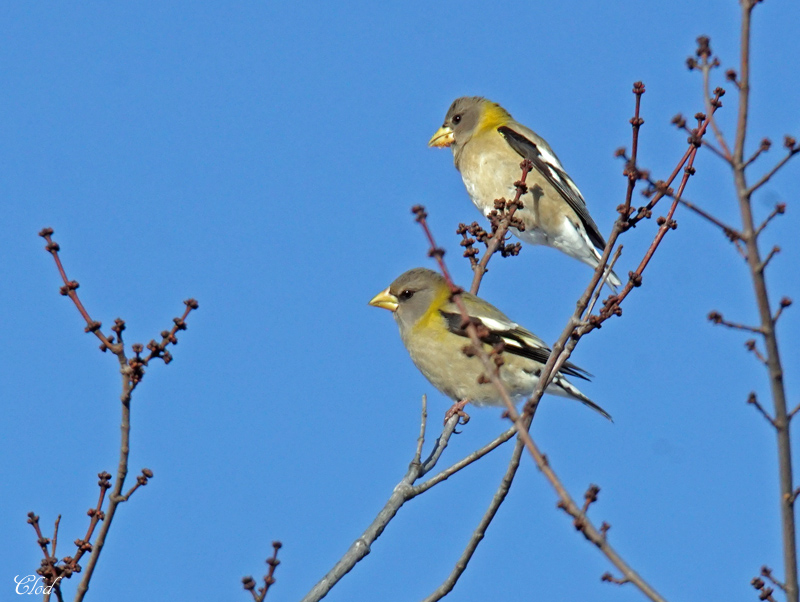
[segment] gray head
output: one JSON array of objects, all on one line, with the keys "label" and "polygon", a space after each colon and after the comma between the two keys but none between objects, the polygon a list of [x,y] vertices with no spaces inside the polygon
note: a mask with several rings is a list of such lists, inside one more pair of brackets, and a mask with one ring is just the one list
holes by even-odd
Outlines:
[{"label": "gray head", "polygon": [[483,105],[489,102],[482,97],[462,97],[455,100],[451,105],[446,114],[443,126],[448,127],[452,130],[455,144],[464,144],[472,135],[480,122]]},{"label": "gray head", "polygon": [[412,327],[426,312],[437,297],[448,296],[450,292],[445,280],[440,274],[425,268],[414,268],[404,273],[394,280],[389,287],[377,295],[370,301],[370,305],[387,309],[393,312],[402,332],[406,329]]},{"label": "gray head", "polygon": [[455,147],[461,147],[469,141],[479,128],[486,127],[497,127],[512,119],[509,113],[497,104],[482,97],[460,97],[452,103],[445,117],[444,123],[429,141],[429,146],[441,147],[455,145]]}]

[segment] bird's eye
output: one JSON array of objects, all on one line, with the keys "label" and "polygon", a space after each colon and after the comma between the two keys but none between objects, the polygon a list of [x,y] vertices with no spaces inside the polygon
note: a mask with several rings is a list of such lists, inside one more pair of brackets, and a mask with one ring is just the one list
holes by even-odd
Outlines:
[{"label": "bird's eye", "polygon": [[455,115],[452,119],[453,124],[457,125],[460,123],[462,116],[460,115]]},{"label": "bird's eye", "polygon": [[405,301],[409,299],[414,295],[415,291],[408,289],[406,289],[401,292],[398,297],[401,301]]}]

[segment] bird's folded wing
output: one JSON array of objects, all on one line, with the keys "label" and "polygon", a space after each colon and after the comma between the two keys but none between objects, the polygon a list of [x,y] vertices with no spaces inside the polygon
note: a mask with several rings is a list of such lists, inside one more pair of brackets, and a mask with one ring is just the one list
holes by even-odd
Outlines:
[{"label": "bird's folded wing", "polygon": [[[550,357],[551,351],[541,339],[526,329],[511,321],[489,317],[482,317],[470,316],[471,322],[477,326],[483,325],[488,330],[488,334],[482,337],[482,341],[493,346],[502,342],[504,346],[504,351],[516,355],[538,362],[544,365]],[[452,312],[440,310],[450,332],[469,339],[469,335],[464,325],[461,312]],[[588,372],[569,362],[565,362],[560,370],[561,374],[572,376],[586,380],[591,376]]]},{"label": "bird's folded wing", "polygon": [[510,147],[523,158],[531,161],[538,172],[552,185],[575,212],[583,224],[592,243],[599,248],[604,248],[606,243],[597,226],[589,214],[585,201],[576,185],[566,173],[557,158],[546,146],[538,145],[527,136],[507,126],[498,127],[498,132],[503,135]]}]

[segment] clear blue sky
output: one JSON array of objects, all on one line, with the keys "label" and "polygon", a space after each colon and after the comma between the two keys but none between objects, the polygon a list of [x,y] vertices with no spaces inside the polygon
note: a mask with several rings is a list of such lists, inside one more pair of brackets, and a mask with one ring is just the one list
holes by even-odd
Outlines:
[{"label": "clear blue sky", "polygon": [[[685,149],[685,137],[668,124],[673,115],[701,110],[700,79],[684,67],[698,34],[708,34],[726,66],[735,66],[739,8],[735,1],[583,2],[430,3],[308,2],[6,4],[0,22],[0,193],[4,199],[0,259],[2,421],[0,599],[13,599],[13,576],[33,572],[41,558],[25,514],[34,509],[48,527],[61,512],[61,555],[87,527],[86,509],[96,501],[96,472],[115,471],[118,456],[119,380],[114,356],[100,354],[72,305],[58,295],[58,275],[36,232],[53,226],[68,270],[93,317],[109,325],[119,315],[128,321],[128,341],[147,341],[168,325],[190,295],[201,302],[169,365],[151,367],[133,401],[131,471],[148,466],[156,477],[119,511],[92,586],[90,600],[248,600],[239,583],[244,574],[261,575],[273,538],[285,543],[271,600],[297,600],[326,572],[381,507],[413,457],[422,394],[428,392],[433,423],[450,404],[412,367],[389,313],[366,306],[369,299],[406,268],[432,264],[408,207],[423,202],[456,277],[466,283],[470,268],[458,255],[457,222],[478,219],[447,151],[425,148],[451,101],[460,95],[486,95],[548,139],[582,190],[602,231],[609,232],[626,185],[613,150],[630,143],[631,83],[645,81],[641,161],[662,178]],[[591,517],[612,523],[610,538],[625,557],[668,599],[755,599],[748,582],[764,562],[781,571],[774,436],[745,400],[751,389],[766,397],[764,373],[742,345],[745,336],[708,325],[706,314],[715,308],[733,320],[753,321],[754,310],[744,264],[719,233],[687,212],[678,212],[678,229],[670,234],[620,318],[582,341],[572,359],[596,376],[583,390],[615,416],[611,425],[579,404],[548,397],[532,431],[574,496],[594,481],[603,489]],[[609,564],[555,508],[556,496],[526,456],[516,484],[451,600],[546,598],[621,602],[642,599],[636,590],[599,583]],[[511,450],[509,445],[403,508],[364,562],[335,589],[329,600],[418,601],[448,574],[498,484]],[[764,135],[777,143],[757,171],[778,160],[783,133],[800,134],[800,58],[794,45],[800,9],[796,2],[769,0],[755,10],[751,150]],[[549,342],[555,341],[591,271],[549,249],[526,247],[518,259],[495,262],[482,294]],[[763,239],[784,249],[768,272],[771,291],[800,301],[798,223],[799,164],[797,160],[754,198],[760,216],[781,200],[790,208]],[[737,220],[729,174],[716,158],[704,152],[686,195],[726,220]],[[478,410],[444,457],[453,462],[507,427],[496,410]],[[780,326],[790,397],[798,402],[798,310],[790,308]],[[653,237],[651,221],[626,237],[620,273],[630,270]],[[721,114],[721,127],[731,135],[736,96],[730,91]]]}]

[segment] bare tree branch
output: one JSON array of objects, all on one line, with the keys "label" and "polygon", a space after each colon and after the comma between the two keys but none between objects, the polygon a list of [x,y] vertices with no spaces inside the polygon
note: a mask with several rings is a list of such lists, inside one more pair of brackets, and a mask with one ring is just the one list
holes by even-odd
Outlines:
[{"label": "bare tree branch", "polygon": [[[751,17],[758,0],[741,0],[740,62],[739,75],[739,105],[732,165],[733,175],[742,223],[742,233],[747,249],[747,259],[762,330],[766,354],[765,362],[774,409],[773,418],[777,437],[778,467],[780,487],[779,503],[781,515],[786,602],[798,602],[798,563],[794,507],[792,497],[794,490],[790,431],[782,363],[764,270],[775,249],[762,261],[757,235],[764,227],[755,227],[751,199],[752,194],[764,184],[800,150],[792,138],[786,140],[787,155],[772,169],[753,185],[748,187],[745,170],[747,163],[744,158],[748,122],[750,91]],[[770,593],[762,589],[762,599],[769,599]]]},{"label": "bare tree branch", "polygon": [[[420,494],[448,478],[460,470],[484,456],[507,441],[512,438],[516,431],[516,427],[511,427],[486,445],[465,457],[448,468],[443,470],[424,482],[414,487],[416,494]],[[422,475],[426,474],[433,466],[424,466]]]},{"label": "bare tree branch", "polygon": [[786,203],[778,203],[773,210],[763,222],[756,228],[755,232],[755,236],[758,236],[764,229],[776,216],[784,214],[786,209]]},{"label": "bare tree branch", "polygon": [[[698,46],[696,54],[700,59],[699,65],[695,60],[695,65],[699,68],[702,74],[703,84],[703,95],[707,113],[712,113],[711,108],[710,71],[714,68],[719,67],[720,63],[718,57],[712,57],[712,52],[710,46],[710,40],[707,36],[702,36],[697,39]],[[717,125],[716,120],[712,118],[710,124],[721,150],[715,153],[723,157],[726,161],[730,163],[732,156],[723,134]],[[688,62],[690,69],[692,68],[692,62]]]},{"label": "bare tree branch", "polygon": [[786,592],[786,588],[785,584],[776,579],[772,574],[772,569],[764,565],[761,569],[761,576],[765,577],[768,580],[782,590]]},{"label": "bare tree branch", "polygon": [[783,313],[784,309],[792,305],[792,300],[787,297],[782,297],[779,303],[779,307],[774,315],[772,319],[773,324],[776,324]]},{"label": "bare tree branch", "polygon": [[763,274],[765,269],[769,263],[781,250],[780,246],[775,245],[770,251],[764,259],[764,260],[756,264],[755,268],[758,272]]},{"label": "bare tree branch", "polygon": [[[583,534],[598,547],[617,568],[646,595],[656,602],[662,602],[663,598],[648,584],[617,554],[604,537],[585,516],[569,494],[550,466],[548,461],[533,441],[528,431],[536,405],[526,406],[526,414],[522,415],[518,413],[499,375],[498,367],[485,351],[475,326],[469,319],[468,312],[460,295],[462,290],[455,285],[443,260],[444,250],[438,247],[426,222],[426,214],[423,207],[418,206],[413,209],[430,245],[429,255],[436,259],[442,273],[451,289],[452,298],[461,312],[477,357],[483,362],[486,376],[496,387],[501,398],[506,406],[506,413],[515,425],[519,438],[533,457],[537,466],[545,475],[558,494],[560,507],[577,521]],[[581,311],[585,308],[594,289],[599,283],[611,248],[607,246],[605,255],[593,275],[592,284],[584,294],[585,301]],[[545,375],[547,365],[540,376],[539,386],[534,394],[535,404],[539,401],[551,375]],[[548,365],[554,364],[555,350],[548,361]],[[457,571],[450,576],[456,580],[461,573]],[[552,376],[558,371],[551,366]],[[449,580],[443,585],[447,588]]]},{"label": "bare tree branch", "polygon": [[754,184],[744,191],[749,198],[749,196],[769,181],[790,159],[800,152],[800,146],[793,146],[783,158],[768,172]]},{"label": "bare tree branch", "polygon": [[459,558],[454,568],[442,584],[428,596],[422,602],[434,602],[441,599],[451,592],[458,580],[466,569],[468,564],[485,535],[486,531],[506,497],[516,474],[524,447],[522,440],[518,438],[505,474],[486,511],[472,535],[465,549]]},{"label": "bare tree branch", "polygon": [[[417,206],[414,210],[430,244],[429,255],[436,259],[443,274],[451,288],[452,297],[468,324],[467,331],[473,343],[475,354],[483,363],[488,380],[494,383],[507,408],[507,415],[514,421],[520,438],[559,496],[561,506],[575,521],[585,536],[596,545],[623,574],[625,579],[633,583],[652,600],[664,600],[616,552],[607,542],[604,531],[595,528],[571,497],[531,438],[524,421],[525,416],[533,413],[545,389],[568,357],[580,337],[599,327],[604,320],[621,313],[619,305],[632,289],[641,284],[641,275],[667,231],[676,227],[673,216],[689,178],[694,172],[693,162],[714,111],[721,106],[719,98],[725,92],[718,88],[712,101],[710,115],[697,114],[698,127],[691,131],[690,146],[666,182],[659,182],[652,194],[653,198],[633,216],[631,207],[632,193],[637,180],[650,178],[648,174],[639,169],[636,162],[638,131],[643,121],[639,115],[640,99],[645,87],[638,81],[633,88],[637,100],[634,118],[632,118],[634,150],[629,160],[623,150],[616,152],[627,159],[625,173],[629,181],[626,202],[618,208],[620,214],[589,285],[578,303],[577,309],[558,341],[554,344],[552,353],[541,373],[539,383],[522,415],[517,412],[499,376],[499,370],[484,349],[473,324],[469,324],[467,311],[460,298],[461,289],[455,286],[443,260],[444,251],[437,247],[425,220],[425,209]],[[600,282],[618,236],[640,220],[650,217],[652,209],[663,196],[675,197],[666,217],[659,219],[659,230],[636,271],[631,273],[627,284],[619,295],[613,295],[607,299],[599,316],[582,316]],[[677,193],[673,193],[669,186],[682,169],[684,173]]]},{"label": "bare tree branch", "polygon": [[[173,319],[174,325],[171,330],[161,332],[162,339],[160,343],[152,341],[148,344],[149,354],[144,358],[140,355],[144,348],[141,344],[133,344],[134,357],[128,358],[124,348],[122,333],[125,329],[125,322],[118,318],[111,330],[117,335],[104,335],[101,323],[92,319],[77,294],[79,283],[68,278],[59,255],[60,247],[52,238],[53,228],[45,228],[38,234],[47,241],[46,250],[52,255],[63,284],[59,292],[71,300],[86,323],[85,332],[94,334],[100,341],[100,351],[109,350],[117,356],[122,377],[121,406],[121,432],[120,455],[115,482],[111,485],[111,475],[104,471],[99,474],[100,495],[96,507],[89,510],[90,522],[86,535],[75,542],[78,549],[74,557],[66,556],[60,561],[44,547],[45,560],[37,572],[43,576],[46,584],[55,585],[54,591],[60,601],[62,597],[60,580],[82,571],[79,562],[86,552],[90,555],[74,598],[75,602],[79,602],[84,599],[112,522],[119,504],[127,501],[136,489],[147,484],[153,473],[146,467],[137,479],[137,483],[126,493],[122,493],[128,470],[128,459],[130,448],[130,405],[132,393],[144,375],[146,367],[152,359],[159,358],[168,363],[173,359],[166,347],[177,344],[176,331],[186,329],[185,319],[191,311],[198,308],[198,304],[193,298],[185,301],[186,308],[182,317]],[[29,512],[29,522],[38,530],[38,517]],[[93,542],[95,528],[102,522]],[[108,508],[102,509],[107,496]],[[52,543],[55,550],[56,535]],[[107,489],[113,490],[106,496]]]},{"label": "bare tree branch", "polygon": [[768,138],[763,138],[759,147],[749,159],[744,163],[743,168],[746,168],[753,163],[763,153],[768,151],[771,147],[772,143]]},{"label": "bare tree branch", "polygon": [[696,205],[684,199],[680,199],[681,204],[709,221],[721,229],[727,238],[733,242],[741,240],[741,233],[735,229],[700,208]]},{"label": "bare tree branch", "polygon": [[416,481],[433,469],[447,446],[450,438],[459,422],[459,417],[455,415],[449,418],[427,459],[421,460],[421,452],[420,440],[424,440],[424,434],[427,420],[426,401],[424,398],[420,433],[414,457],[405,476],[395,487],[389,499],[373,521],[334,566],[312,589],[301,602],[316,602],[322,598],[359,562],[369,554],[371,546],[405,503],[428,490],[498,447],[513,436],[515,429],[509,429],[481,448],[423,483],[415,485]]},{"label": "bare tree branch", "polygon": [[276,569],[280,562],[277,558],[278,552],[282,547],[281,541],[272,541],[273,555],[265,561],[269,568],[267,573],[263,578],[263,586],[256,591],[256,583],[252,576],[247,576],[242,579],[243,587],[246,591],[250,591],[254,602],[264,602],[270,587],[276,582],[274,575]]},{"label": "bare tree branch", "polygon": [[754,406],[763,417],[775,428],[777,428],[776,422],[763,407],[758,401],[755,392],[751,392],[748,397],[747,403]]},{"label": "bare tree branch", "polygon": [[[529,190],[526,184],[527,176],[533,168],[533,163],[527,159],[520,162],[521,174],[520,180],[514,183],[516,191],[514,199],[509,202],[504,199],[495,200],[495,210],[490,213],[488,217],[491,223],[492,231],[485,239],[486,248],[482,260],[472,262],[474,275],[470,288],[471,294],[477,294],[482,280],[488,269],[488,264],[493,254],[500,250],[505,255],[516,255],[520,248],[519,242],[512,245],[505,245],[506,236],[512,226],[521,229],[525,229],[522,221],[514,216],[515,212],[524,206],[520,198]],[[459,227],[460,231],[464,224]]]},{"label": "bare tree branch", "polygon": [[764,335],[763,329],[759,326],[751,326],[726,320],[718,311],[712,311],[707,316],[710,321],[715,324],[724,326],[732,329],[736,329],[751,332]]}]

